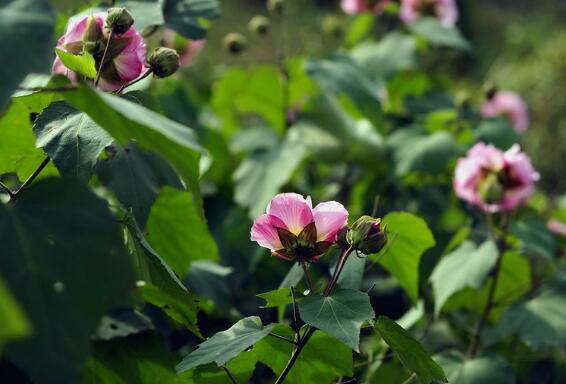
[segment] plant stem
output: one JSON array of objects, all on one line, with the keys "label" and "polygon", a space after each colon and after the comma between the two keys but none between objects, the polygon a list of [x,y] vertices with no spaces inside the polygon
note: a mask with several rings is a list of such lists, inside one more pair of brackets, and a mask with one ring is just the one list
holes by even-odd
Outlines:
[{"label": "plant stem", "polygon": [[56,93],[61,92],[66,92],[73,91],[77,89],[77,86],[73,85],[64,85],[66,86],[52,87],[18,87],[17,90],[19,91],[40,92],[51,92]]},{"label": "plant stem", "polygon": [[300,266],[302,267],[306,281],[308,287],[310,292],[314,292],[312,282],[310,278],[310,276],[308,272],[308,269],[305,262],[300,262]]},{"label": "plant stem", "polygon": [[[302,350],[317,329],[311,326],[305,333],[296,346],[289,360],[284,369],[274,384],[281,384],[285,379],[297,360]],[[331,280],[325,290],[323,296],[329,296],[335,286],[349,255],[350,255],[353,249],[351,246],[341,253],[338,263]]]},{"label": "plant stem", "polygon": [[[497,239],[496,242],[498,250],[498,254],[491,283],[489,290],[486,304],[483,310],[475,330],[468,352],[468,356],[472,358],[477,354],[480,344],[482,331],[487,323],[490,313],[494,306],[494,300],[501,269],[502,261],[504,254],[507,249],[506,237],[507,231],[507,224],[502,228],[502,232]],[[488,224],[491,228],[491,215],[488,215]]]},{"label": "plant stem", "polygon": [[229,378],[231,382],[231,383],[235,384],[239,384],[238,383],[235,378],[231,373],[226,366],[221,366],[222,368],[225,372]]},{"label": "plant stem", "polygon": [[51,160],[49,156],[47,156],[38,167],[32,174],[16,191],[12,193],[12,200],[15,200],[21,192],[31,184],[43,170],[48,164]]},{"label": "plant stem", "polygon": [[154,72],[150,69],[148,69],[143,75],[134,80],[129,83],[123,85],[115,92],[118,94],[119,94],[126,88],[133,85],[149,76],[149,75],[153,73]]},{"label": "plant stem", "polygon": [[13,195],[13,194],[12,190],[7,186],[4,183],[0,182],[0,189],[4,190],[10,197],[11,199]]},{"label": "plant stem", "polygon": [[270,332],[269,335],[274,337],[288,342],[292,344],[297,345],[298,343],[293,340],[290,339],[286,337],[278,335],[274,333]]},{"label": "plant stem", "polygon": [[110,30],[109,36],[107,41],[103,55],[94,81],[94,86],[96,87],[97,86],[100,79],[102,67],[104,64],[107,54],[109,46],[114,34],[114,30]]},{"label": "plant stem", "polygon": [[296,342],[299,343],[301,342],[300,328],[299,325],[297,313],[296,299],[295,294],[295,290],[293,286],[291,286],[291,293],[293,310],[293,314],[294,328],[296,335]]}]

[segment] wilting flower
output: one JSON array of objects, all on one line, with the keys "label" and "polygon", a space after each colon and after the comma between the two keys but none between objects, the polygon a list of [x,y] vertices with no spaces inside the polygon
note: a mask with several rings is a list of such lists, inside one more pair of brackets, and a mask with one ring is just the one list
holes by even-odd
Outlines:
[{"label": "wilting flower", "polygon": [[286,260],[295,260],[301,262],[318,260],[336,240],[337,234],[347,223],[348,213],[342,204],[332,201],[320,203],[313,209],[310,197],[304,198],[300,194],[290,193],[283,193],[275,196],[267,206],[266,214],[259,216],[254,222],[251,232],[251,240],[256,242],[261,246],[269,249],[273,255]]},{"label": "wilting flower", "polygon": [[430,15],[438,18],[442,25],[448,28],[454,26],[458,20],[459,14],[455,0],[401,0],[400,17],[405,24],[411,24],[418,20],[422,16]]},{"label": "wilting flower", "polygon": [[501,116],[508,118],[515,130],[519,133],[524,133],[527,129],[529,125],[529,114],[526,106],[520,96],[513,92],[509,91],[496,91],[483,105],[481,111],[483,117],[489,118]]},{"label": "wilting flower", "polygon": [[493,146],[482,143],[478,143],[470,149],[466,157],[459,159],[456,169],[454,183],[454,188],[457,195],[464,200],[479,207],[486,212],[509,211],[525,202],[534,190],[534,183],[539,179],[539,175],[534,169],[528,156],[520,151],[520,146],[516,144],[504,153]]},{"label": "wilting flower", "polygon": [[[114,35],[110,43],[105,61],[102,65],[100,79],[98,85],[100,89],[107,91],[114,91],[138,77],[143,72],[146,53],[146,45],[141,35],[132,27],[120,35]],[[57,42],[57,48],[76,54],[87,52],[93,55],[97,69],[100,67],[103,55],[108,39],[110,31],[105,27],[107,12],[101,12],[90,16],[78,17],[70,22],[65,33]],[[58,56],[54,61],[52,69],[53,73],[57,73],[65,75],[73,80],[76,78],[76,74],[64,66]]]},{"label": "wilting flower", "polygon": [[178,34],[174,31],[170,29],[166,29],[163,34],[163,45],[176,50],[180,57],[180,62],[181,66],[186,66],[192,62],[196,56],[202,49],[206,43],[206,39],[198,40],[189,40]]}]

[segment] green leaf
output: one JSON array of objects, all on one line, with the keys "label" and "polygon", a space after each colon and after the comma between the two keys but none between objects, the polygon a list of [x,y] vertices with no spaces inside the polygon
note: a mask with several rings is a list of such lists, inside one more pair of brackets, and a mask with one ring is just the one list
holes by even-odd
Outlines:
[{"label": "green leaf", "polygon": [[354,350],[359,351],[359,339],[360,329],[363,322],[374,318],[375,315],[368,296],[366,293],[350,289],[338,289],[329,296],[324,297],[319,294],[311,294],[304,298],[298,305],[300,315],[302,320],[306,323],[328,333],[344,343]]},{"label": "green leaf", "polygon": [[249,208],[250,217],[254,218],[263,213],[270,199],[279,192],[280,188],[289,181],[295,170],[306,156],[306,150],[302,144],[293,140],[286,139],[283,143],[267,150],[258,151],[253,153],[241,163],[234,173],[233,177],[235,184],[235,201],[242,206]]},{"label": "green leaf", "polygon": [[435,298],[435,313],[439,314],[444,304],[453,294],[462,290],[467,287],[479,289],[481,288],[497,260],[498,251],[494,242],[488,240],[478,247],[472,241],[466,241],[457,249],[440,260],[433,272],[430,278],[433,287]]},{"label": "green leaf", "polygon": [[110,213],[106,202],[97,197],[85,187],[59,179],[38,180],[18,198],[17,203],[0,204],[0,232],[2,236],[2,256],[0,260],[0,273],[28,315],[34,327],[33,336],[23,341],[10,344],[7,350],[8,357],[28,373],[33,380],[75,384],[78,371],[88,356],[90,337],[95,330],[101,316],[112,306],[127,304],[134,284],[134,279],[117,222]]},{"label": "green leaf", "polygon": [[386,35],[382,40],[377,43],[364,43],[357,46],[351,51],[351,55],[361,68],[363,68],[372,79],[378,83],[384,83],[387,78],[400,71],[410,69],[414,67],[416,63],[416,43],[414,37],[394,32]]},{"label": "green leaf", "polygon": [[[183,373],[179,375],[179,381],[186,384],[225,384],[229,382],[227,374],[223,369],[212,363],[207,365],[199,366]],[[236,357],[227,363],[226,367],[238,383],[248,383],[255,369],[255,366],[257,362],[257,357],[254,351],[242,352]]]},{"label": "green leaf", "polygon": [[185,357],[182,362],[177,365],[177,372],[182,373],[200,365],[216,362],[218,366],[223,365],[268,335],[273,328],[273,324],[263,326],[259,317],[253,316],[242,319],[225,331],[219,332],[196,347],[198,348]]},{"label": "green leaf", "polygon": [[96,166],[96,171],[102,183],[107,187],[112,190],[122,205],[127,208],[131,208],[138,224],[145,227],[151,208],[158,195],[160,187],[168,185],[182,190],[182,185],[174,169],[160,157],[150,152],[140,150],[135,142],[130,142],[123,147],[115,144],[108,148],[107,158],[98,162]]},{"label": "green leaf", "polygon": [[[46,100],[40,103],[34,100],[32,104],[43,104],[41,105],[31,105],[32,99],[36,99],[38,95],[27,96],[14,98],[12,102],[0,119],[0,175],[9,172],[15,172],[20,180],[25,180],[35,170],[45,157],[44,151],[35,147],[35,138],[32,131],[31,117],[49,104],[50,100]],[[49,165],[42,173],[40,177],[51,174],[58,174],[53,165]]]},{"label": "green leaf", "polygon": [[138,277],[142,281],[137,283],[142,299],[162,309],[173,319],[184,326],[197,336],[202,337],[197,325],[197,316],[198,306],[196,297],[186,288],[166,262],[156,253],[146,241],[133,216],[129,214],[124,220],[128,233],[127,242],[130,251],[135,261]]},{"label": "green leaf", "polygon": [[220,14],[219,4],[217,0],[165,0],[163,10],[166,26],[172,29],[187,38],[196,40],[206,37],[208,23],[205,20],[209,21],[217,18]]},{"label": "green leaf", "polygon": [[482,384],[486,383],[499,384],[512,384],[516,383],[515,376],[511,367],[501,356],[493,354],[488,354],[477,356],[471,359],[454,350],[434,357],[439,365],[443,367],[450,384]]},{"label": "green leaf", "polygon": [[383,124],[383,118],[378,95],[378,85],[365,75],[361,68],[350,58],[344,55],[335,55],[329,60],[318,60],[312,59],[306,62],[306,71],[326,92],[333,93],[338,95],[345,94],[355,103],[359,111],[371,121],[375,127],[380,128]]},{"label": "green leaf", "polygon": [[509,149],[512,145],[521,141],[521,137],[512,127],[507,119],[501,118],[492,119],[482,120],[474,132],[476,142],[483,142],[488,144],[492,144],[503,150]]},{"label": "green leaf", "polygon": [[55,21],[55,13],[47,1],[41,0],[1,0],[0,5],[0,51],[5,59],[0,68],[0,111],[2,111],[13,92],[29,72],[44,72],[50,69]]},{"label": "green leaf", "polygon": [[210,234],[206,224],[200,219],[198,211],[191,200],[189,195],[185,192],[167,186],[162,188],[155,203],[153,204],[147,224],[147,239],[152,246],[167,263],[179,276],[184,277],[188,272],[192,261],[199,260],[218,260],[218,249],[214,240]]},{"label": "green leaf", "polygon": [[85,367],[82,382],[86,384],[126,384],[181,383],[174,370],[176,359],[169,351],[167,345],[161,340],[157,334],[145,332],[126,338],[116,339],[109,341],[96,341],[93,345],[93,352]]},{"label": "green leaf", "polygon": [[358,257],[353,253],[347,260],[343,270],[340,275],[337,283],[341,288],[345,288],[357,290],[361,288],[367,257]]},{"label": "green leaf", "polygon": [[199,161],[202,150],[196,139],[192,130],[165,117],[134,103],[120,97],[98,91],[81,83],[77,91],[65,92],[65,97],[70,104],[89,115],[93,120],[119,142],[124,145],[133,138],[140,147],[154,152],[162,156],[172,164],[181,175],[192,195],[194,203],[200,214],[201,206],[201,200],[199,188]]},{"label": "green leaf", "polygon": [[543,221],[534,215],[530,215],[518,221],[513,222],[511,228],[511,232],[518,237],[521,243],[521,247],[523,252],[529,255],[536,255],[545,257],[551,260],[555,260],[556,249],[556,245],[554,237]]},{"label": "green leaf", "polygon": [[422,384],[429,384],[434,379],[444,382],[448,381],[442,369],[413,337],[394,321],[384,316],[379,316],[375,327],[384,340],[397,355],[405,367],[416,374]]},{"label": "green leaf", "polygon": [[424,252],[435,245],[435,241],[432,233],[424,220],[416,216],[406,212],[392,212],[385,216],[382,222],[386,226],[388,238],[391,244],[385,248],[381,253],[376,256],[369,256],[372,258],[378,258],[380,264],[396,277],[400,284],[415,304],[418,300],[419,280],[419,266],[420,260]]},{"label": "green leaf", "polygon": [[141,333],[145,331],[154,329],[151,319],[139,312],[129,308],[118,308],[103,316],[99,323],[98,328],[93,338],[97,340],[110,340],[118,338],[122,338]]},{"label": "green leaf", "polygon": [[435,174],[445,170],[449,161],[459,153],[459,149],[454,139],[450,133],[442,131],[427,135],[419,129],[402,129],[389,136],[387,143],[393,150],[393,156],[395,163],[395,170],[398,175],[403,175],[412,172],[419,172],[431,174]]},{"label": "green leaf", "polygon": [[[255,295],[267,301],[262,308],[267,308],[284,306],[292,303],[292,296],[290,288],[279,288],[279,289]],[[296,291],[295,296],[296,302],[300,301],[303,297],[302,294]]]},{"label": "green leaf", "polygon": [[33,127],[33,131],[36,138],[36,145],[44,150],[51,158],[62,175],[77,178],[84,181],[89,180],[98,157],[105,147],[109,146],[114,140],[85,114],[79,111],[62,101],[58,101],[49,105],[37,118]]},{"label": "green leaf", "polygon": [[233,268],[220,265],[215,262],[207,260],[191,262],[191,267],[189,273],[184,280],[189,288],[199,296],[211,300],[215,306],[228,312],[232,309],[231,292],[229,275],[233,272]]},{"label": "green leaf", "polygon": [[5,344],[8,342],[24,338],[28,336],[31,333],[32,327],[20,306],[6,287],[2,279],[0,279],[0,323],[3,325],[0,328],[0,355]]},{"label": "green leaf", "polygon": [[410,30],[414,33],[423,37],[432,45],[437,46],[443,46],[458,49],[464,51],[471,51],[471,44],[465,39],[457,28],[453,27],[448,28],[443,26],[437,18],[429,17],[424,17],[409,26]]},{"label": "green leaf", "polygon": [[96,77],[97,71],[95,61],[93,56],[87,52],[77,55],[55,48],[55,52],[64,65],[69,69],[73,71],[81,74],[88,78],[93,79]]},{"label": "green leaf", "polygon": [[354,46],[366,37],[371,31],[374,28],[376,19],[372,13],[368,12],[364,12],[356,16],[351,24],[348,29],[345,38],[345,42],[346,46],[350,47]]},{"label": "green leaf", "polygon": [[495,331],[503,335],[519,335],[526,345],[534,349],[546,347],[561,346],[566,343],[566,298],[563,291],[559,291],[555,289],[546,289],[538,296],[532,299],[519,302],[513,305],[505,312],[497,326]]},{"label": "green leaf", "polygon": [[[311,337],[299,356],[293,368],[289,373],[285,382],[291,384],[316,383],[329,383],[334,379],[340,376],[353,376],[353,359],[351,349],[346,346],[324,332],[318,331]],[[267,337],[255,345],[253,350],[260,361],[268,366],[278,375],[282,372],[293,351],[293,347],[289,342],[273,337]],[[282,324],[276,324],[273,329],[273,333],[293,340],[294,332],[289,326]]]}]

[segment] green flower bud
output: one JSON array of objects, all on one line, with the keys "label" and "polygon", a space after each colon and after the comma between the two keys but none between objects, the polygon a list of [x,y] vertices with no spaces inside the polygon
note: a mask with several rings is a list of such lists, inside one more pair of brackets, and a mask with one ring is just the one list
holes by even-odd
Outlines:
[{"label": "green flower bud", "polygon": [[167,77],[175,73],[179,68],[180,64],[179,57],[178,53],[174,50],[169,48],[163,47],[158,47],[152,52],[147,61],[147,65],[152,71],[155,76],[161,78]]},{"label": "green flower bud", "polygon": [[478,191],[480,196],[483,201],[489,204],[494,203],[498,203],[503,199],[504,191],[505,191],[504,187],[500,181],[498,175],[494,173],[489,173],[481,183]]},{"label": "green flower bud", "polygon": [[124,8],[115,7],[108,9],[107,14],[106,23],[106,27],[112,31],[117,34],[122,34],[127,32],[133,24],[134,20],[131,14]]},{"label": "green flower bud", "polygon": [[83,39],[81,39],[85,42],[97,42],[103,39],[103,31],[96,21],[94,17],[90,16],[88,20],[86,28],[83,34]]},{"label": "green flower bud", "polygon": [[247,39],[242,35],[238,33],[230,33],[225,36],[224,41],[223,41],[225,49],[230,53],[235,55],[239,54],[244,51],[247,45]]},{"label": "green flower bud", "polygon": [[385,232],[381,227],[381,220],[365,215],[354,222],[349,231],[347,236],[348,238],[348,243],[355,249],[360,251],[365,254],[371,254],[379,252],[385,245],[387,241],[387,237]]},{"label": "green flower bud", "polygon": [[344,33],[344,29],[342,21],[339,17],[333,16],[327,16],[323,21],[322,25],[323,31],[326,35],[336,38],[341,38]]},{"label": "green flower bud", "polygon": [[275,14],[279,14],[279,15],[283,13],[285,9],[285,1],[283,0],[268,0],[267,4],[267,8],[271,13]]},{"label": "green flower bud", "polygon": [[248,28],[252,34],[259,36],[264,36],[268,34],[270,29],[270,21],[266,16],[257,15],[252,18],[248,24]]}]

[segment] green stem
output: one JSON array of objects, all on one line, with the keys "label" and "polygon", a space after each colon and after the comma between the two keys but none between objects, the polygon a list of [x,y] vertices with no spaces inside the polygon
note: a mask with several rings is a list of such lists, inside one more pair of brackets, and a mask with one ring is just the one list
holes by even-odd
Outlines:
[{"label": "green stem", "polygon": [[94,86],[96,87],[97,86],[100,79],[101,73],[102,68],[104,64],[106,58],[110,43],[112,39],[114,34],[114,30],[111,30],[107,41],[103,55],[94,81]]},{"label": "green stem", "polygon": [[312,280],[311,282],[310,276],[308,272],[308,267],[307,269],[306,263],[301,261],[302,262],[299,262],[300,265],[303,270],[305,278],[308,288],[310,292],[314,292],[313,287]]},{"label": "green stem", "polygon": [[153,73],[154,72],[150,69],[148,69],[143,75],[134,80],[129,83],[123,85],[115,92],[118,94],[120,94],[124,89],[137,83],[149,76],[149,75]]},{"label": "green stem", "polygon": [[37,177],[43,170],[48,164],[51,160],[49,156],[47,156],[33,173],[28,178],[11,196],[12,200],[15,200],[23,190],[27,188]]},{"label": "green stem", "polygon": [[235,378],[231,373],[226,366],[221,366],[221,367],[225,372],[229,378],[232,384],[238,384],[237,380]]}]

